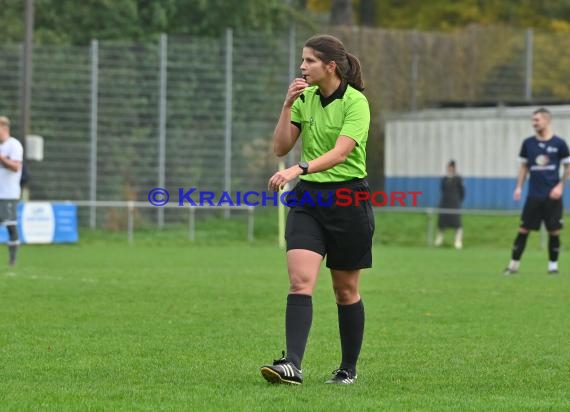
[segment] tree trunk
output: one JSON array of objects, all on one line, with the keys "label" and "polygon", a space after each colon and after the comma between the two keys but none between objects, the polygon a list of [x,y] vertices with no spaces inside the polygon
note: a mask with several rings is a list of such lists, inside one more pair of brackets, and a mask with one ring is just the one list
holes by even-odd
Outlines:
[{"label": "tree trunk", "polygon": [[334,26],[341,25],[352,25],[353,21],[352,4],[351,0],[333,0],[332,3],[330,20],[330,24]]}]

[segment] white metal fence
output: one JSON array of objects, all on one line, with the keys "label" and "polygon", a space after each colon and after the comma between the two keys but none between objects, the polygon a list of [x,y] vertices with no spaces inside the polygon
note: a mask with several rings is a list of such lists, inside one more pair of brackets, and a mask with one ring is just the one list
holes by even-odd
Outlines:
[{"label": "white metal fence", "polygon": [[[160,186],[170,189],[195,187],[209,191],[262,190],[278,164],[271,152],[271,137],[289,80],[297,73],[302,45],[308,34],[294,31],[269,36],[257,33],[235,33],[229,30],[221,38],[162,37],[152,44],[140,44],[94,40],[89,47],[36,45],[34,55],[30,132],[45,137],[45,156],[43,162],[30,162],[32,200],[61,199],[76,201],[145,201],[149,189]],[[570,35],[550,35],[520,30],[486,28],[454,33],[425,33],[376,29],[332,29],[362,61],[369,100],[374,113],[368,152],[370,181],[373,187],[381,187],[383,171],[382,112],[407,111],[445,104],[463,105],[484,102],[532,101],[537,98],[547,101],[570,99],[565,72],[553,63],[570,40]],[[18,137],[21,46],[0,45],[0,111],[14,120],[14,134]],[[159,224],[186,219],[185,213],[174,209],[148,209],[145,216]],[[80,223],[100,226],[110,217],[107,209],[81,208]]]},{"label": "white metal fence", "polygon": [[[145,200],[149,190],[155,187],[186,188],[194,187],[211,191],[260,190],[277,166],[277,159],[270,155],[271,134],[290,78],[294,77],[291,50],[299,51],[295,38],[286,34],[269,40],[254,33],[235,36],[230,29],[223,38],[167,38],[164,34],[156,44],[144,45],[93,41],[89,47],[42,46],[35,49],[32,112],[32,132],[46,138],[44,162],[29,164],[32,176],[31,195],[32,200],[55,199],[100,201]],[[18,80],[18,48],[0,48],[0,56],[6,56],[7,76],[2,75],[0,111],[12,117],[17,132]],[[81,210],[82,223],[89,222],[92,227],[105,221],[107,213],[93,204],[88,210]],[[161,225],[165,220],[165,208],[145,211]],[[169,220],[185,219],[184,213],[168,210]]]},{"label": "white metal fence", "polygon": [[[74,201],[73,204],[77,206],[80,211],[84,208],[106,210],[117,210],[125,212],[125,224],[123,225],[126,232],[126,238],[130,244],[135,240],[135,233],[138,228],[136,226],[137,212],[157,208],[148,202],[140,201]],[[182,214],[186,214],[188,229],[187,239],[190,241],[196,240],[196,211],[227,210],[242,211],[247,212],[247,230],[244,235],[243,239],[250,242],[254,240],[255,211],[255,207],[251,206],[210,206],[206,205],[200,206],[194,206],[186,205],[182,207],[172,204],[161,206],[161,210],[170,209],[177,209]],[[52,201],[55,203],[65,203],[62,201]]]},{"label": "white metal fence", "polygon": [[[426,216],[425,234],[426,245],[433,247],[437,224],[437,218],[440,213],[455,214],[466,216],[487,216],[491,217],[504,216],[518,216],[521,212],[517,210],[492,210],[458,209],[411,207],[373,207],[379,223],[393,213],[407,213]],[[74,201],[79,210],[95,208],[102,210],[116,210],[124,212],[125,218],[121,229],[125,234],[125,240],[129,243],[133,243],[136,238],[136,231],[142,229],[136,225],[141,211],[156,208],[147,202],[135,201]],[[195,206],[187,205],[183,207],[173,204],[164,205],[163,209],[176,209],[184,215],[187,226],[187,240],[196,241],[197,219],[197,213],[213,210],[217,211],[230,209],[245,212],[246,230],[242,238],[252,243],[255,239],[255,206]],[[544,250],[546,246],[546,233],[545,228],[541,226],[541,245]],[[381,230],[376,232],[375,237],[376,242],[382,237],[394,235]],[[282,249],[285,245],[282,232],[276,239]],[[61,201],[53,201],[57,203],[64,203]],[[285,217],[280,215],[281,220]]]}]

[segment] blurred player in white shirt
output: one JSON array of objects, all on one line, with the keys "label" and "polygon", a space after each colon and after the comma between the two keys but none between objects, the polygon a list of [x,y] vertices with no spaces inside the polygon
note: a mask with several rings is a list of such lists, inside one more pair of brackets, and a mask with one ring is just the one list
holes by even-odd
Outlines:
[{"label": "blurred player in white shirt", "polygon": [[16,209],[21,193],[20,181],[22,170],[23,148],[20,142],[15,138],[10,136],[10,120],[6,117],[0,115],[0,225],[6,225],[9,236],[8,244],[9,254],[9,265],[13,266],[16,261],[17,250],[19,243],[19,238],[17,228]]}]

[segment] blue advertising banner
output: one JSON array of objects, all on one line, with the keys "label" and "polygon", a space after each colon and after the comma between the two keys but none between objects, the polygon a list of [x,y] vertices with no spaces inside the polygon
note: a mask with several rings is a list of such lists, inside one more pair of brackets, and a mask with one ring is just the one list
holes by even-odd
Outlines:
[{"label": "blue advertising banner", "polygon": [[[77,206],[71,203],[28,202],[18,204],[17,212],[18,228],[21,243],[34,244],[65,243],[74,243],[78,242],[77,218]],[[0,227],[0,243],[5,243],[8,239],[7,231]]]}]

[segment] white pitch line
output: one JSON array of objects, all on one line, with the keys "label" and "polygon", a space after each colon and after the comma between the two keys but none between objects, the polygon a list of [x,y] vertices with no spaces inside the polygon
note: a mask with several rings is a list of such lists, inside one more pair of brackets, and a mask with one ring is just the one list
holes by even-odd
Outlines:
[{"label": "white pitch line", "polygon": [[84,283],[88,283],[92,284],[99,283],[99,279],[89,278],[73,279],[69,278],[57,277],[46,275],[26,275],[18,274],[14,272],[6,272],[3,276],[10,277],[17,277],[25,279],[37,280],[60,281],[67,281],[71,280],[71,281],[75,280]]}]

